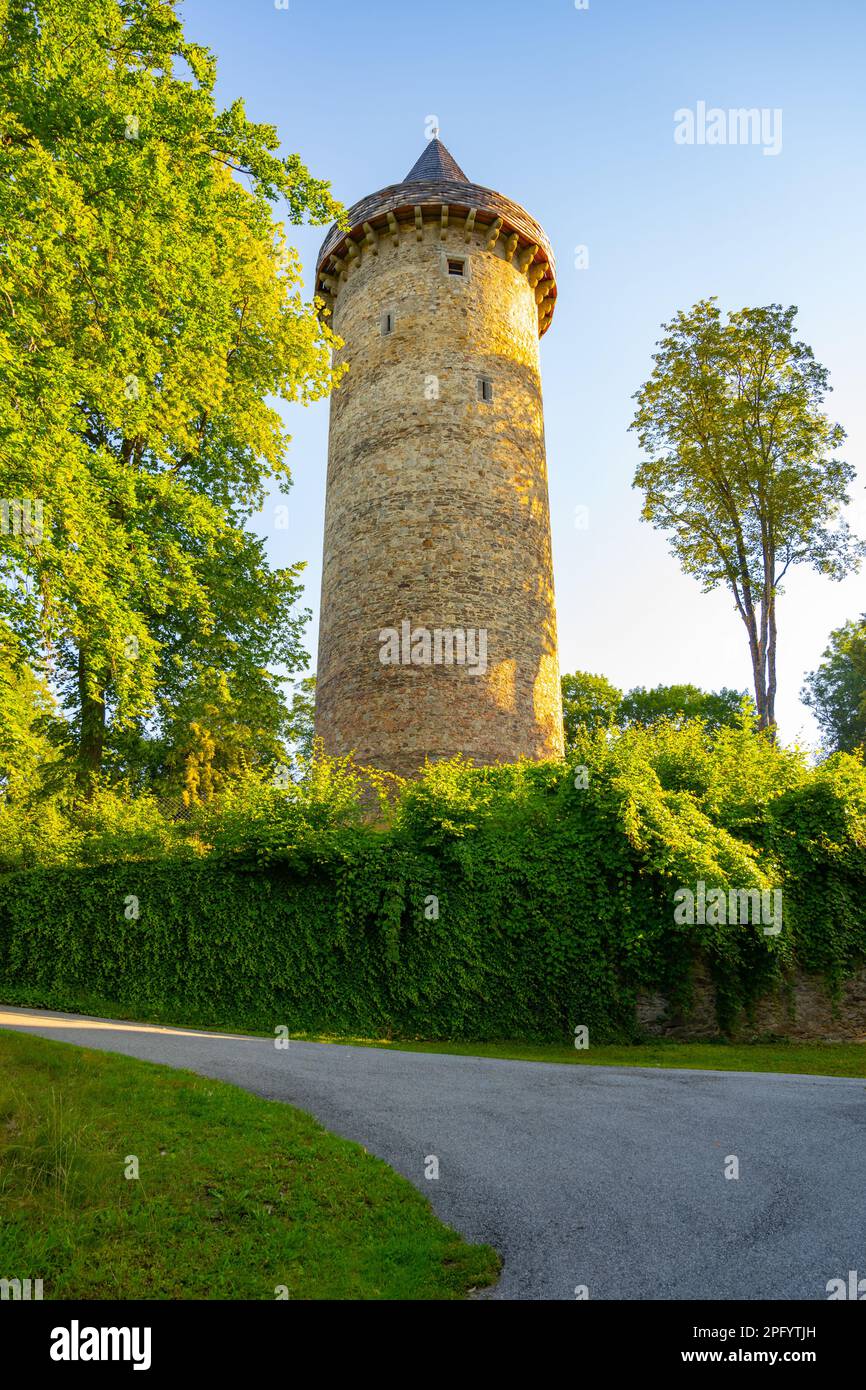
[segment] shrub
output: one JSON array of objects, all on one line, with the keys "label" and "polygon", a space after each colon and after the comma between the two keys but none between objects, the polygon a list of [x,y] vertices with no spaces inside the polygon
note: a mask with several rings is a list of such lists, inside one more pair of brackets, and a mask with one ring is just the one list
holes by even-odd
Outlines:
[{"label": "shrub", "polygon": [[[708,738],[701,725],[583,733],[571,764],[524,762],[479,769],[460,759],[431,765],[411,783],[319,757],[301,782],[284,788],[250,777],[185,822],[165,824],[152,803],[104,801],[65,823],[61,854],[33,839],[43,864],[0,876],[0,986],[6,994],[59,1006],[94,998],[173,1021],[307,1032],[555,1040],[587,1024],[597,1041],[634,1036],[637,992],[658,991],[685,1008],[696,956],[706,960],[715,980],[722,1028],[794,964],[822,972],[834,988],[866,958],[866,775],[862,759],[841,754],[812,770],[798,752],[781,750],[745,726]],[[778,936],[764,934],[761,923],[675,921],[674,894],[702,881],[709,887],[784,891],[784,928]]]}]

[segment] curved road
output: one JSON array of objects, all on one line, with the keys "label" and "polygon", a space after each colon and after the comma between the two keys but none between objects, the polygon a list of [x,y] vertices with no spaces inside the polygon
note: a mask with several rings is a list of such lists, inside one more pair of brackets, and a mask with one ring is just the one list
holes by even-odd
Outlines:
[{"label": "curved road", "polygon": [[[425,1192],[439,1216],[471,1240],[490,1242],[505,1256],[503,1278],[489,1297],[504,1299],[574,1299],[581,1285],[592,1299],[827,1299],[827,1282],[856,1270],[866,1277],[866,1081],[822,1077],[557,1065],[294,1042],[279,1050],[272,1041],[0,1007],[0,1026],[192,1070],[312,1112],[326,1128],[366,1146]],[[428,1155],[439,1159],[439,1179],[424,1177]],[[739,1162],[739,1178],[724,1177],[731,1155]]]}]

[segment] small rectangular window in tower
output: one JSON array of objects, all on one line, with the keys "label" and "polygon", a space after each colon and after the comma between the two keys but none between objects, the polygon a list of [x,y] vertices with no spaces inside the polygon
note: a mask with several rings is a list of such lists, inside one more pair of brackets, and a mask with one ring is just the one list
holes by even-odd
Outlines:
[{"label": "small rectangular window in tower", "polygon": [[478,400],[488,403],[493,402],[493,383],[491,379],[482,376],[478,380]]},{"label": "small rectangular window in tower", "polygon": [[394,315],[392,311],[387,311],[382,314],[381,323],[381,332],[383,336],[391,334],[394,328]]},{"label": "small rectangular window in tower", "polygon": [[450,276],[465,277],[466,269],[466,262],[464,258],[449,258],[447,261],[447,271]]}]

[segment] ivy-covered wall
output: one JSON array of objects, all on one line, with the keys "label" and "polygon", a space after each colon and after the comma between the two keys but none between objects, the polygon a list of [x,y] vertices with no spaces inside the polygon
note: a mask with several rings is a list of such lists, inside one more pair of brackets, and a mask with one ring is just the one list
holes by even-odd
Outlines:
[{"label": "ivy-covered wall", "polygon": [[[687,1011],[696,960],[712,974],[722,1029],[793,969],[819,973],[834,991],[866,961],[866,772],[861,761],[843,755],[814,770],[744,731],[731,731],[713,742],[674,729],[619,737],[589,736],[576,761],[476,769],[460,762],[434,765],[420,780],[383,793],[377,810],[371,810],[370,789],[343,765],[325,765],[307,787],[279,793],[264,787],[198,826],[199,850],[104,864],[47,866],[0,875],[0,998],[64,1008],[106,1000],[128,1013],[192,1024],[315,1032],[456,1038],[566,1039],[582,1024],[596,1041],[636,1036],[635,999],[649,990]],[[700,888],[708,898],[712,888],[781,891],[785,910],[778,932],[761,921],[683,920],[677,897]]]}]

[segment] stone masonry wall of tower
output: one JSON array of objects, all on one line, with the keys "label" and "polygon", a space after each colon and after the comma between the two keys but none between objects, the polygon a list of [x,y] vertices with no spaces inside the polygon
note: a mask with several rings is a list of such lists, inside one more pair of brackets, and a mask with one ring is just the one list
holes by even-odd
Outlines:
[{"label": "stone masonry wall of tower", "polygon": [[[359,762],[410,776],[429,758],[464,754],[479,763],[562,756],[563,747],[539,353],[539,311],[535,289],[514,255],[516,238],[488,247],[492,215],[466,238],[466,216],[444,223],[439,207],[425,207],[413,221],[392,219],[391,235],[368,238],[361,253],[352,255],[333,301],[333,329],[345,344],[338,355],[350,368],[332,397],[315,728],[330,754],[355,753]],[[448,630],[470,633],[464,661],[458,646],[448,664]],[[418,630],[446,633],[436,662]],[[400,656],[389,662],[382,633],[401,633]]]}]

